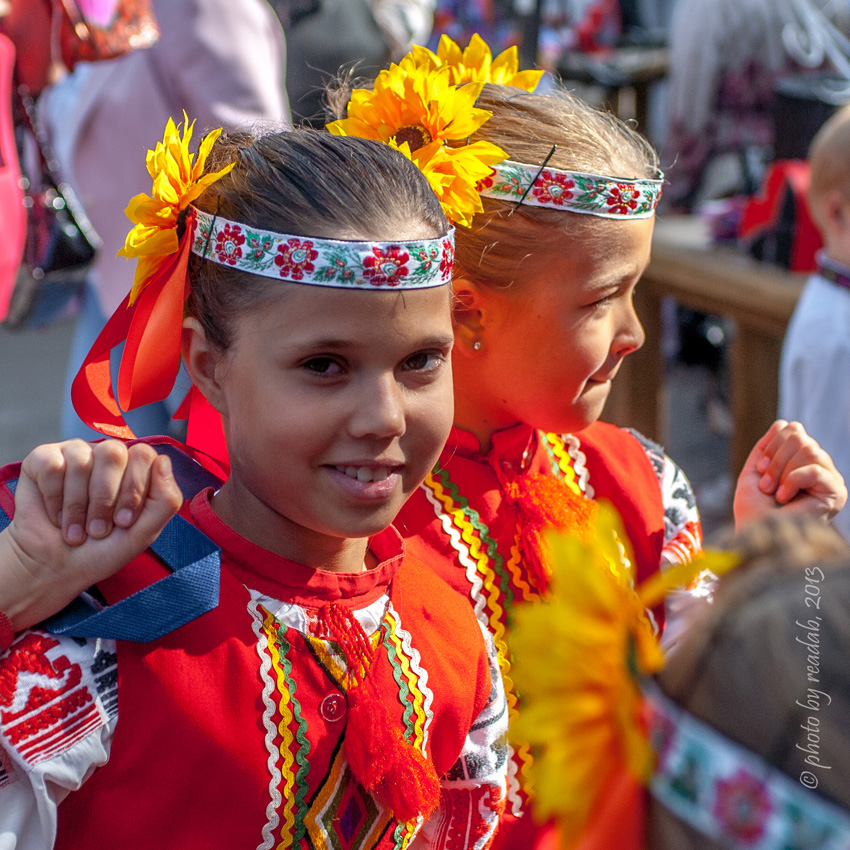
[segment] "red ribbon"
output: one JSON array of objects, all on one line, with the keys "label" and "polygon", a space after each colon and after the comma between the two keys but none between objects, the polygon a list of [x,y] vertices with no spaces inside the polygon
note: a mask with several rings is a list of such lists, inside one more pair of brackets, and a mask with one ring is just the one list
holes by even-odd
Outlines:
[{"label": "red ribbon", "polygon": [[196,449],[215,460],[224,471],[229,474],[229,458],[221,416],[212,406],[195,385],[193,385],[173,419],[188,419],[187,427],[186,444],[190,447]]},{"label": "red ribbon", "polygon": [[[172,389],[179,369],[184,302],[188,293],[187,272],[191,241],[191,229],[187,227],[178,250],[151,278],[132,306],[129,294],[108,321],[89,352],[72,385],[72,402],[77,413],[88,426],[109,436],[130,439],[135,436],[124,420],[122,410],[129,410],[164,399]],[[118,404],[113,390],[110,372],[110,351],[126,340],[118,379]]]}]

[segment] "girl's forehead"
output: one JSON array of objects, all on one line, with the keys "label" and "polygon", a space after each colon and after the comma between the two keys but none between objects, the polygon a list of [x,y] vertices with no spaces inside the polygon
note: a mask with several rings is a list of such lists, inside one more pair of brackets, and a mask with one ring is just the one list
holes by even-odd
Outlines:
[{"label": "girl's forehead", "polygon": [[654,223],[654,219],[623,221],[597,219],[587,222],[581,221],[578,228],[563,227],[555,229],[523,256],[519,258],[515,286],[507,290],[514,298],[532,294],[523,291],[532,287],[536,281],[559,281],[564,287],[583,288],[603,282],[628,279],[643,272],[649,260]]},{"label": "girl's forehead", "polygon": [[286,283],[274,285],[281,287],[279,296],[272,295],[254,309],[247,311],[243,329],[263,330],[267,329],[293,337],[303,337],[324,333],[333,333],[342,338],[355,339],[358,334],[369,334],[373,332],[388,334],[418,326],[427,327],[450,327],[450,293],[448,285],[425,289],[400,291],[357,290]]}]

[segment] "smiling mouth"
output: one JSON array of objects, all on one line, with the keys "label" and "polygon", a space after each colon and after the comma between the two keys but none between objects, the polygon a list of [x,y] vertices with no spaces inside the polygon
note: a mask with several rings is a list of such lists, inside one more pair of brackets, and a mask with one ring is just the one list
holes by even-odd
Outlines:
[{"label": "smiling mouth", "polygon": [[338,465],[333,468],[351,478],[363,483],[367,483],[386,480],[390,474],[399,471],[400,467],[379,466],[374,468],[365,466],[342,466]]}]

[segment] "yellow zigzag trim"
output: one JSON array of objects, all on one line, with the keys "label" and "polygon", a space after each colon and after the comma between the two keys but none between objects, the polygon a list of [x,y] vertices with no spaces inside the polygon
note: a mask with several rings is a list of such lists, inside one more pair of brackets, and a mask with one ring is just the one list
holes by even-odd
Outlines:
[{"label": "yellow zigzag trim", "polygon": [[[504,612],[499,603],[499,595],[500,589],[495,579],[495,575],[489,564],[489,556],[481,550],[481,541],[461,509],[455,507],[454,502],[450,495],[446,494],[441,484],[429,473],[424,482],[431,489],[436,499],[443,505],[446,512],[460,532],[462,538],[469,546],[471,555],[476,561],[479,571],[483,575],[489,603],[490,613],[489,624],[493,637],[506,694],[510,721],[517,715],[517,700],[514,684],[510,675],[511,669],[510,657],[504,638],[505,631],[503,622]],[[521,773],[523,780],[523,791],[528,787],[528,768],[531,760],[527,746],[515,751],[521,763]],[[510,572],[515,575],[520,555],[517,537],[512,548],[511,559],[514,565]],[[527,584],[523,582],[526,588],[531,591]]]},{"label": "yellow zigzag trim", "polygon": [[573,466],[573,462],[566,447],[565,441],[559,435],[552,433],[546,433],[545,437],[551,448],[558,462],[559,468],[564,476],[564,481],[574,494],[579,495],[585,495],[581,489],[576,479],[576,474]]},{"label": "yellow zigzag trim", "polygon": [[278,850],[291,846],[294,833],[295,817],[294,812],[295,804],[292,742],[294,737],[290,728],[293,718],[289,705],[291,700],[280,658],[277,640],[277,622],[270,612],[265,612],[263,627],[267,637],[268,647],[277,681],[277,688],[280,696],[279,707],[281,718],[278,729],[282,738],[280,749],[282,760],[282,798],[284,802],[281,834],[282,840],[277,846]]},{"label": "yellow zigzag trim", "polygon": [[479,572],[483,576],[490,609],[489,625],[497,648],[500,664],[503,670],[503,677],[506,676],[506,663],[507,649],[504,639],[505,631],[503,621],[505,614],[499,603],[499,588],[494,572],[490,566],[488,553],[481,551],[481,542],[473,526],[466,518],[462,510],[455,507],[453,498],[445,492],[441,484],[429,473],[424,483],[431,488],[435,497],[444,507],[445,511],[461,534],[462,539],[468,545],[470,554],[475,561]]},{"label": "yellow zigzag trim", "polygon": [[389,636],[395,648],[399,665],[404,676],[408,683],[413,700],[413,707],[416,718],[414,725],[415,739],[413,743],[421,751],[424,738],[424,726],[426,718],[423,708],[424,698],[418,684],[418,676],[411,670],[410,661],[404,651],[401,640],[398,636],[396,631],[398,624],[395,618],[388,612],[386,620],[390,627]]},{"label": "yellow zigzag trim", "polygon": [[515,586],[519,588],[522,592],[524,601],[539,599],[539,593],[530,586],[522,577],[521,571],[519,567],[521,562],[522,557],[519,534],[517,530],[512,544],[510,557],[507,562],[507,566],[510,571],[514,581]]}]

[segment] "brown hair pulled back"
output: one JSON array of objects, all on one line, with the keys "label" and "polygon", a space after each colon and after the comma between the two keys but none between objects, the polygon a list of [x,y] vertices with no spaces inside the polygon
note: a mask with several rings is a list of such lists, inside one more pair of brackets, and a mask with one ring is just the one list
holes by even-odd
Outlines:
[{"label": "brown hair pulled back", "polygon": [[[449,227],[436,197],[421,172],[401,154],[387,146],[368,140],[335,136],[305,129],[257,135],[247,132],[224,133],[214,145],[206,163],[206,172],[217,171],[233,161],[235,168],[205,190],[194,204],[201,209],[251,227],[287,234],[325,238],[385,241],[432,238],[445,234]],[[188,311],[200,321],[209,340],[223,351],[230,347],[232,322],[239,313],[283,292],[281,283],[202,259],[192,254],[189,267],[190,295]]]},{"label": "brown hair pulled back", "polygon": [[[493,115],[471,139],[490,141],[503,149],[511,160],[541,166],[556,144],[557,148],[549,161],[551,167],[624,178],[655,177],[658,166],[657,154],[645,139],[613,115],[598,110],[564,90],[558,89],[546,94],[531,94],[509,86],[486,85],[477,103],[478,107],[491,111]],[[458,228],[456,239],[455,275],[484,284],[509,287],[519,277],[521,262],[537,250],[561,246],[565,236],[605,239],[608,229],[618,223],[591,216],[550,210],[483,198],[484,212],[476,216],[472,229]]]},{"label": "brown hair pulled back", "polygon": [[[818,794],[850,810],[850,628],[850,550],[836,532],[821,521],[802,517],[773,517],[747,528],[732,546],[743,557],[740,567],[719,581],[714,603],[682,640],[658,680],[672,698],[726,736],[753,751],[796,781],[804,770],[818,775]],[[715,850],[721,846],[695,832],[657,803],[653,803],[650,820],[650,850]],[[798,748],[810,746],[804,726],[812,714],[817,718],[821,762],[831,768],[820,770],[805,763],[807,753]],[[811,649],[803,645],[811,630],[805,626],[817,616],[817,663],[812,667]],[[818,712],[805,706],[809,687],[827,694]],[[806,567],[821,570],[806,574]]]}]

